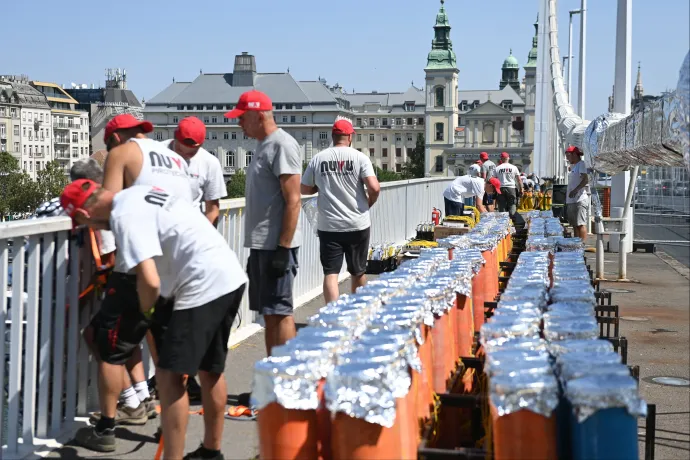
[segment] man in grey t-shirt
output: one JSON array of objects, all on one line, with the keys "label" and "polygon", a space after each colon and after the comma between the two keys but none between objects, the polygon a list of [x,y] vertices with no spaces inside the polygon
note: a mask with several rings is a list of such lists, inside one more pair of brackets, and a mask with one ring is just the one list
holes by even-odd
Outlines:
[{"label": "man in grey t-shirt", "polygon": [[335,122],[332,131],[333,147],[320,152],[312,158],[304,173],[301,189],[303,194],[320,193],[317,200],[318,214],[318,233],[320,240],[320,257],[325,276],[323,286],[325,302],[334,301],[339,295],[338,284],[338,276],[342,267],[344,256],[350,275],[352,292],[364,284],[370,233],[370,222],[369,209],[376,201],[380,192],[380,186],[373,169],[370,159],[364,154],[351,147],[352,137],[355,131],[349,121],[342,119]]},{"label": "man in grey t-shirt", "polygon": [[248,166],[245,189],[246,207],[244,244],[250,251],[247,269],[249,280],[248,290],[250,309],[263,315],[265,323],[265,343],[268,356],[274,346],[282,345],[297,334],[293,316],[293,284],[298,265],[298,248],[301,244],[300,219],[301,205],[300,184],[302,161],[299,146],[295,139],[277,126],[273,117],[272,102],[266,94],[253,90],[241,94],[235,109],[225,114],[226,118],[238,118],[240,126],[248,137],[258,140],[257,150],[252,163]]}]

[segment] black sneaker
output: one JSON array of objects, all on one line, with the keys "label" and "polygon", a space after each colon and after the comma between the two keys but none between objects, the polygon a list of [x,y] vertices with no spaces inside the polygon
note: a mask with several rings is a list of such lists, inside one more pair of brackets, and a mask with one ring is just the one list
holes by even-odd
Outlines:
[{"label": "black sneaker", "polygon": [[83,427],[76,432],[75,439],[76,443],[88,449],[99,452],[114,452],[116,447],[116,441],[114,429],[107,429],[100,433],[96,431],[95,427]]},{"label": "black sneaker", "polygon": [[155,399],[157,394],[156,391],[156,377],[154,374],[154,376],[150,378],[147,382],[148,386],[148,390],[151,398]]},{"label": "black sneaker", "polygon": [[224,460],[223,454],[219,451],[217,455],[213,457],[207,457],[203,455],[206,449],[201,444],[198,449],[184,456],[183,460]]}]

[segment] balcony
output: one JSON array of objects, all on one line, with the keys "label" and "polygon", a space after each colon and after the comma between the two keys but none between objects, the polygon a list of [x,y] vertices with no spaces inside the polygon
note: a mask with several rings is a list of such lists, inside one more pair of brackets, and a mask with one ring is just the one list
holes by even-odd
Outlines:
[{"label": "balcony", "polygon": [[57,123],[53,123],[53,128],[56,129],[75,129],[79,126],[72,123],[56,122]]},{"label": "balcony", "polygon": [[58,136],[54,137],[54,143],[57,144],[70,144],[70,139],[67,137],[56,137]]},{"label": "balcony", "polygon": [[[6,445],[2,452],[3,458],[20,458],[37,450],[37,446],[56,434],[70,434],[77,417],[88,417],[89,411],[97,410],[97,399],[96,361],[92,359],[80,333],[99,306],[96,296],[87,296],[80,301],[79,294],[88,286],[93,270],[89,247],[79,247],[77,235],[73,234],[71,221],[64,217],[0,223],[0,292],[8,296],[7,320],[0,323],[0,337],[7,337],[0,345],[0,354],[5,356],[9,387],[7,400],[0,399],[0,405],[9,403],[0,420]],[[378,201],[371,212],[371,242],[403,242],[414,236],[416,224],[429,220],[432,207],[443,207],[442,192],[452,178],[433,178],[383,183]],[[300,269],[294,285],[295,304],[300,307],[321,293],[323,276],[319,258],[319,242],[310,223],[303,219],[302,227],[303,243],[300,252]],[[218,229],[245,267],[249,251],[241,245],[244,231],[244,199],[222,200]],[[243,325],[233,332],[233,337],[246,336],[260,329],[259,319],[249,308],[245,297],[240,310]],[[148,376],[152,369],[146,357],[145,366]],[[12,267],[13,277],[8,276],[7,263]],[[12,248],[6,243],[13,239]],[[340,276],[347,277],[344,269]]]}]

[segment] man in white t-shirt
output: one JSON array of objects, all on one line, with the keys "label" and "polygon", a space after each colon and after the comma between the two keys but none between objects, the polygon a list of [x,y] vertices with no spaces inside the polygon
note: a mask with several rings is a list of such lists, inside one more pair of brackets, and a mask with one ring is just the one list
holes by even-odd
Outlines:
[{"label": "man in white t-shirt", "polygon": [[486,209],[483,204],[483,199],[485,191],[485,186],[486,182],[481,178],[468,175],[463,175],[456,178],[445,190],[443,194],[444,198],[446,216],[462,216],[464,209],[464,199],[473,197],[476,198],[476,204],[479,211],[483,213]]},{"label": "man in white t-shirt", "polygon": [[468,169],[468,174],[472,177],[481,177],[482,171],[482,163],[479,159],[476,163],[471,165]]},{"label": "man in white t-shirt", "polygon": [[174,139],[163,141],[164,145],[184,158],[188,163],[188,169],[193,186],[197,189],[192,203],[198,207],[203,200],[204,206],[204,213],[211,223],[215,224],[219,215],[219,200],[227,196],[227,191],[220,162],[215,156],[202,147],[206,137],[206,127],[200,119],[194,116],[185,118],[180,121],[176,130]]},{"label": "man in white t-shirt", "polygon": [[352,139],[355,131],[349,121],[342,119],[335,122],[332,129],[333,146],[320,152],[312,158],[303,175],[301,185],[301,193],[309,195],[319,193],[317,201],[318,213],[318,233],[320,241],[320,257],[324,273],[323,291],[326,303],[334,300],[339,296],[338,277],[345,257],[348,271],[351,275],[351,288],[353,293],[367,281],[365,275],[366,269],[371,225],[369,211],[379,196],[380,186],[375,174],[369,157],[351,147]]},{"label": "man in white t-shirt", "polygon": [[140,311],[156,326],[160,325],[161,333],[156,335],[159,356],[157,366],[165,458],[183,458],[189,406],[184,384],[187,375],[199,373],[203,395],[205,434],[203,443],[190,457],[221,459],[220,447],[223,430],[226,396],[226,383],[223,375],[231,327],[240,305],[247,278],[236,256],[216,229],[189,203],[156,186],[132,186],[116,194],[89,180],[78,180],[67,186],[61,196],[61,203],[66,212],[76,223],[98,229],[111,229],[115,235],[119,258],[126,270],[135,272]]},{"label": "man in white t-shirt", "polygon": [[506,152],[501,152],[501,163],[493,172],[493,176],[499,180],[501,185],[501,192],[497,197],[499,212],[508,212],[512,219],[517,211],[517,203],[522,190],[522,184],[518,168],[514,165],[510,164],[510,155]]},{"label": "man in white t-shirt", "polygon": [[575,236],[580,237],[584,242],[587,235],[587,209],[589,205],[590,195],[589,178],[586,165],[582,158],[583,153],[578,147],[570,146],[566,151],[565,155],[571,165],[568,177],[568,182],[566,200],[566,214],[569,224],[573,227]]}]

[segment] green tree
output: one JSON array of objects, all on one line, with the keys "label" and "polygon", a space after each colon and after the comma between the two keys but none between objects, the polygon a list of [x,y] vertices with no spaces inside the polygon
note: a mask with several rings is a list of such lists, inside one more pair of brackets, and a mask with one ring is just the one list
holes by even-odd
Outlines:
[{"label": "green tree", "polygon": [[243,171],[240,170],[235,173],[227,184],[227,188],[228,198],[240,198],[245,196],[245,188],[246,176]]},{"label": "green tree", "polygon": [[[2,152],[0,155],[0,216],[3,218],[16,213],[22,213],[33,212],[46,198],[46,189],[42,189],[38,182],[32,180],[30,176],[19,168],[19,162],[8,153]],[[44,179],[44,183],[52,183],[56,181]],[[58,196],[63,187],[61,187],[57,193],[50,197]],[[63,173],[62,180],[67,181]],[[38,176],[40,178],[43,171],[41,171]]]},{"label": "green tree", "polygon": [[387,182],[401,180],[401,176],[393,171],[385,170],[382,169],[377,166],[374,166],[374,171],[377,178],[379,182]]},{"label": "green tree", "polygon": [[64,188],[68,184],[68,179],[62,167],[57,161],[51,161],[46,163],[45,167],[37,173],[37,180],[39,189],[45,199],[51,199],[59,196]]},{"label": "green tree", "polygon": [[402,169],[402,176],[404,179],[423,178],[425,177],[425,139],[423,134],[419,133],[417,137],[415,149],[412,151]]}]

